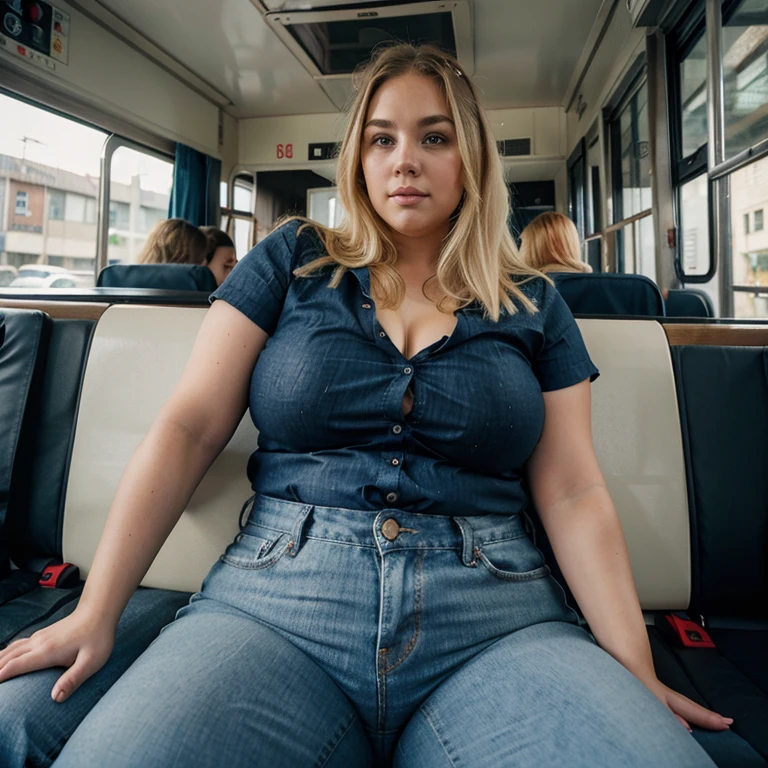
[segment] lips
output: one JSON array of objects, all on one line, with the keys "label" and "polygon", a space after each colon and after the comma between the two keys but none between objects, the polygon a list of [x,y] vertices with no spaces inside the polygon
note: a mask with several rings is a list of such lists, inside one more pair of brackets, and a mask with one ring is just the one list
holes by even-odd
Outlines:
[{"label": "lips", "polygon": [[418,203],[429,196],[425,192],[413,187],[399,187],[389,196],[397,203],[403,205],[413,205]]}]

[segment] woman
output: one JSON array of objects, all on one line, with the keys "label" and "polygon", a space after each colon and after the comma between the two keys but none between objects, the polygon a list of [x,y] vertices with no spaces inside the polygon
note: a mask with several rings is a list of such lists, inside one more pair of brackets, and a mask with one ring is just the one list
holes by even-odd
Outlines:
[{"label": "woman", "polygon": [[208,240],[208,249],[205,263],[214,275],[217,285],[221,285],[233,269],[237,262],[234,242],[224,231],[212,226],[199,227]]},{"label": "woman", "polygon": [[592,272],[591,267],[581,260],[581,247],[577,229],[571,220],[565,215],[555,212],[546,212],[534,218],[522,232],[520,256],[527,265],[543,273],[558,272]]},{"label": "woman", "polygon": [[[210,464],[232,435],[248,404],[261,435],[247,471],[257,494],[244,508],[245,525],[187,606],[90,712],[63,750],[56,766],[149,765],[377,766],[710,765],[706,755],[673,716],[722,731],[730,722],[664,687],[655,675],[622,533],[591,446],[589,380],[596,374],[572,317],[551,284],[519,260],[506,226],[507,198],[499,156],[474,88],[455,60],[431,47],[398,46],[381,51],[361,74],[338,162],[339,192],[348,217],[338,230],[287,223],[255,247],[217,291],[181,382],[124,471],[81,601],[73,615],[0,653],[0,680],[56,664],[68,667],[53,687],[53,699],[64,702],[108,658],[118,617]],[[560,564],[602,650],[580,627],[520,521],[529,502],[521,482],[525,463],[532,496]]]},{"label": "woman", "polygon": [[193,225],[182,219],[174,218],[158,222],[152,230],[149,235],[143,249],[136,260],[138,264],[165,264],[169,263],[190,264],[205,264],[209,246],[206,235]]}]

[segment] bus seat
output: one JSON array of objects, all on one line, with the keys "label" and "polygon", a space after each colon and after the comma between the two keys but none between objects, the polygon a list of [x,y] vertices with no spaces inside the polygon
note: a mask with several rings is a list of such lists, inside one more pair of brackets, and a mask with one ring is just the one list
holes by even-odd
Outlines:
[{"label": "bus seat", "polygon": [[[78,565],[84,575],[88,573],[114,492],[128,459],[169,396],[184,367],[207,309],[114,305],[101,316],[94,335],[84,379],[67,492],[63,536],[63,552],[65,559]],[[198,590],[204,576],[238,532],[239,511],[251,492],[245,471],[247,460],[257,444],[257,432],[247,414],[230,442],[209,470],[141,584],[145,586],[190,592]],[[109,441],[110,451],[105,451],[105,441]]]},{"label": "bus seat", "polygon": [[707,293],[701,290],[687,288],[682,290],[670,289],[665,304],[667,317],[698,317],[711,318],[715,317],[714,307],[711,299]]},{"label": "bus seat", "polygon": [[578,319],[578,324],[591,357],[602,373],[592,386],[592,430],[596,454],[612,498],[616,506],[627,541],[633,573],[643,610],[675,610],[688,605],[690,594],[690,556],[688,506],[679,414],[668,343],[661,324],[648,320]]},{"label": "bus seat", "polygon": [[[50,331],[50,318],[41,311],[17,309],[3,309],[5,336],[0,352],[0,459],[0,578],[9,576],[10,567],[10,530],[16,487],[15,476],[24,470],[29,462],[31,446],[30,431],[35,430],[36,402],[41,386],[44,356]],[[0,605],[16,595],[18,589],[11,586],[4,578],[0,585]]]},{"label": "bus seat", "polygon": [[189,264],[118,264],[105,267],[98,276],[97,287],[118,288],[160,289],[178,291],[205,291],[210,293],[216,289],[217,285],[213,274],[206,266]]},{"label": "bus seat", "polygon": [[[40,311],[3,309],[8,336],[0,351],[0,423],[14,425],[18,428],[0,431],[0,500],[8,501],[4,527],[0,520],[0,548],[6,548],[4,563],[10,558],[10,570],[0,574],[0,649],[15,638],[30,633],[33,628],[71,611],[82,589],[82,583],[55,589],[40,587],[39,580],[45,566],[62,561],[62,534],[64,522],[64,497],[69,471],[75,419],[80,399],[82,379],[95,321],[79,319],[52,319]],[[140,595],[132,599],[130,617],[157,632],[188,599],[187,593],[159,591],[150,601]],[[126,626],[128,637],[145,637]],[[7,450],[13,438],[17,444],[15,455]],[[142,606],[162,609],[151,615]]]},{"label": "bus seat", "polygon": [[656,284],[644,275],[605,273],[598,274],[584,273],[553,273],[549,275],[554,281],[555,285],[574,315],[618,315],[626,317],[663,317],[665,313],[663,298]]}]

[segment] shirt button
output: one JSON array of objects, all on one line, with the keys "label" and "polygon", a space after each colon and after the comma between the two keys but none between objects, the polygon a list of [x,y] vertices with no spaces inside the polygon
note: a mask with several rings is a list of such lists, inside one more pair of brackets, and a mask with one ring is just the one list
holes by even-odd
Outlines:
[{"label": "shirt button", "polygon": [[400,460],[396,458],[393,458],[391,461],[391,465],[394,466],[399,466],[400,462]]},{"label": "shirt button", "polygon": [[402,431],[402,426],[398,424],[395,424],[392,428],[392,432],[397,435],[399,435]]},{"label": "shirt button", "polygon": [[387,494],[386,499],[387,502],[392,503],[396,502],[398,499],[398,494],[394,492],[391,492]]},{"label": "shirt button", "polygon": [[367,309],[371,309],[371,304],[367,303],[363,303],[365,304],[362,304],[362,308]]},{"label": "shirt button", "polygon": [[412,369],[411,367],[407,367],[403,369],[403,373],[407,375],[409,375],[412,373]]},{"label": "shirt button", "polygon": [[379,333],[379,335],[381,338],[385,338],[386,337],[386,333],[382,331],[382,332]]}]

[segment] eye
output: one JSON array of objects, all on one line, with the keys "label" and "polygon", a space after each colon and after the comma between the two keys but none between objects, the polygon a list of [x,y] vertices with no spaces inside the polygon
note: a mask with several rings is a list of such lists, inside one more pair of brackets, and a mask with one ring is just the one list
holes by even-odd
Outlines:
[{"label": "eye", "polygon": [[431,134],[424,138],[424,143],[435,146],[446,143],[447,141],[446,137],[440,134]]},{"label": "eye", "polygon": [[372,139],[371,144],[378,146],[389,146],[393,143],[391,138],[385,135],[377,135]]}]

